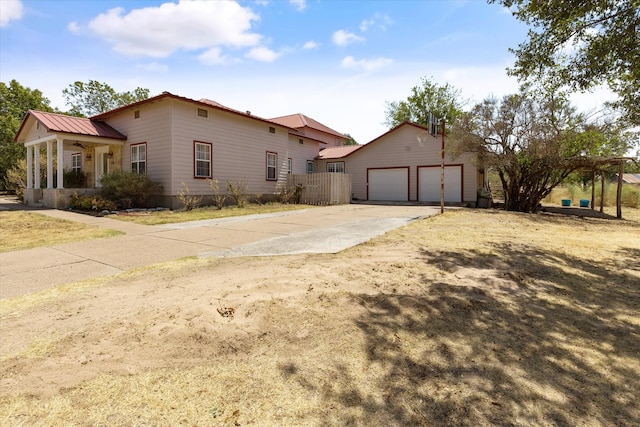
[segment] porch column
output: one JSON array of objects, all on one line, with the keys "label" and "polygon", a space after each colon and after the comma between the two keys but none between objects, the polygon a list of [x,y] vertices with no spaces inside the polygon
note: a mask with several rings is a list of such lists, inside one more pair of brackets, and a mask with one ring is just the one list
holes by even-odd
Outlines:
[{"label": "porch column", "polygon": [[27,157],[26,159],[27,165],[27,179],[26,188],[28,189],[32,189],[33,187],[33,164],[32,157],[33,151],[31,147],[26,147],[27,151],[26,153]]},{"label": "porch column", "polygon": [[63,189],[63,174],[64,160],[63,143],[63,139],[57,137],[57,182],[56,189]]},{"label": "porch column", "polygon": [[42,188],[41,187],[40,164],[40,146],[41,145],[37,144],[33,146],[34,160],[34,177],[35,175],[33,188],[38,189]]},{"label": "porch column", "polygon": [[52,189],[53,187],[53,167],[52,148],[53,142],[54,141],[51,140],[47,141],[46,153],[47,155],[47,189]]}]

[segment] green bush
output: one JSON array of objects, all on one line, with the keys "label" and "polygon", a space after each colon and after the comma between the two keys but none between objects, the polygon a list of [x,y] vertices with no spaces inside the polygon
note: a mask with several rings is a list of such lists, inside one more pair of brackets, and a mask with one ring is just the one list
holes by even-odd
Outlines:
[{"label": "green bush", "polygon": [[101,179],[102,188],[99,194],[104,198],[116,203],[118,209],[123,209],[143,207],[147,207],[152,196],[162,191],[162,186],[158,183],[151,180],[144,174],[138,174],[134,172],[115,171],[105,175]]},{"label": "green bush", "polygon": [[82,188],[86,187],[86,174],[79,170],[63,170],[63,184],[65,188]]}]

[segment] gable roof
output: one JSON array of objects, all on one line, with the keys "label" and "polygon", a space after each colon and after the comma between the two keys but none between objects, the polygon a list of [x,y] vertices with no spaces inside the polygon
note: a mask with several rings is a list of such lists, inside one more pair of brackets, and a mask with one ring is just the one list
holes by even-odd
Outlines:
[{"label": "gable roof", "polygon": [[128,138],[107,124],[101,121],[55,113],[45,112],[34,110],[29,110],[23,120],[14,140],[17,141],[18,137],[26,124],[28,117],[32,116],[44,126],[48,132],[55,132],[65,133],[103,138],[126,140]]},{"label": "gable roof", "polygon": [[425,132],[429,132],[428,128],[412,122],[405,121],[369,142],[363,145],[356,145],[324,148],[316,158],[317,160],[336,159],[344,158],[359,150],[376,143],[377,141],[404,126],[411,126]]},{"label": "gable roof", "polygon": [[92,120],[101,119],[117,114],[124,110],[128,110],[142,105],[157,102],[164,99],[173,99],[198,105],[205,107],[227,112],[255,120],[292,129],[289,126],[253,115],[249,110],[245,112],[227,107],[215,101],[204,98],[197,100],[176,95],[166,91],[160,94],[150,98],[126,105],[91,117]]},{"label": "gable roof", "polygon": [[269,119],[273,122],[292,128],[298,129],[306,127],[342,138],[347,138],[345,135],[332,129],[325,125],[311,118],[300,113]]}]

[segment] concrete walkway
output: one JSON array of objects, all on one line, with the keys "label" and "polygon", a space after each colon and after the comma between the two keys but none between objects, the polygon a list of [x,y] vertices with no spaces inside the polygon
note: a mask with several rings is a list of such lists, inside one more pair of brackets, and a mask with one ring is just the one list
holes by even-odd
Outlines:
[{"label": "concrete walkway", "polygon": [[294,211],[154,226],[140,225],[103,217],[96,217],[60,210],[27,207],[10,199],[0,197],[0,210],[28,210],[56,218],[80,222],[98,227],[123,231],[126,235],[10,252],[0,253],[0,299],[19,296],[62,284],[119,273],[131,269],[191,256],[201,257],[266,256],[307,253],[336,253],[411,222],[416,219],[436,214],[440,208],[414,205],[382,205],[354,204],[312,208]]}]

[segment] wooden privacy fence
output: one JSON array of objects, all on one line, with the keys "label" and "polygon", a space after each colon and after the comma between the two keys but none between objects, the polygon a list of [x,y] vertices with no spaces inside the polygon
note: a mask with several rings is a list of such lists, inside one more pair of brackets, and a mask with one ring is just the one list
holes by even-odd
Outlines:
[{"label": "wooden privacy fence", "polygon": [[289,175],[287,183],[288,187],[292,188],[298,185],[302,185],[300,203],[318,205],[348,204],[351,200],[352,181],[350,175],[342,173],[313,173],[315,174]]}]

